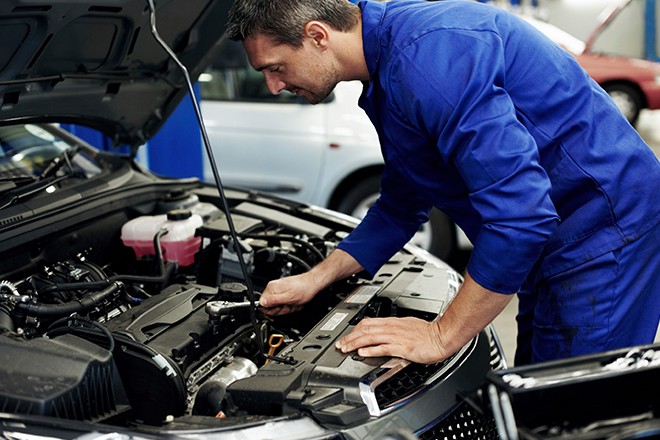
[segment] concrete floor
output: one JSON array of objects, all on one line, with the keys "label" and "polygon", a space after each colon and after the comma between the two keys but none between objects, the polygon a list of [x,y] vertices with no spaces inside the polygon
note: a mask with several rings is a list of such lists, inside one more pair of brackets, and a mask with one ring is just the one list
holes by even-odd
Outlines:
[{"label": "concrete floor", "polygon": [[[515,317],[517,312],[517,300],[515,297],[500,315],[495,319],[493,323],[503,346],[507,363],[509,367],[513,366],[513,362],[516,343],[516,334],[517,334]],[[643,111],[636,126],[637,130],[643,138],[660,159],[660,110],[655,111]],[[660,341],[660,327],[656,337],[656,341]]]}]

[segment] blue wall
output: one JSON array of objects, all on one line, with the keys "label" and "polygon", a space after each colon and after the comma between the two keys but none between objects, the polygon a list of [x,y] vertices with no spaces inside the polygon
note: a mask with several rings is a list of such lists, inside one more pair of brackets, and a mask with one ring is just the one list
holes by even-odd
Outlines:
[{"label": "blue wall", "polygon": [[[163,175],[175,177],[203,177],[203,155],[202,140],[200,130],[191,99],[187,96],[180,104],[164,125],[152,139],[148,142],[147,149],[148,166],[151,171]],[[198,103],[200,102],[199,86],[195,85],[195,96]]]}]

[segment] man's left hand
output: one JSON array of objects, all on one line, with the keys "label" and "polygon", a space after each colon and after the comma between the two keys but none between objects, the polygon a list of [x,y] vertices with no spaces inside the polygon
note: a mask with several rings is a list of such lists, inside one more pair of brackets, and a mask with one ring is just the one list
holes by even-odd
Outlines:
[{"label": "man's left hand", "polygon": [[366,318],[359,322],[352,332],[337,342],[336,347],[345,353],[357,350],[358,355],[366,357],[390,356],[403,358],[417,363],[430,364],[444,360],[452,354],[447,352],[442,341],[442,336],[436,324],[412,317],[402,318]]}]

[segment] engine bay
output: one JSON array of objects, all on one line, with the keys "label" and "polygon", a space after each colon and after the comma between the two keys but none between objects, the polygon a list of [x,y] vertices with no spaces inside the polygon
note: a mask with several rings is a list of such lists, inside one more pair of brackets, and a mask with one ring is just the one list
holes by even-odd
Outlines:
[{"label": "engine bay", "polygon": [[[16,250],[0,281],[0,364],[8,383],[0,389],[0,405],[4,412],[45,416],[126,426],[175,426],[187,417],[223,419],[225,424],[253,418],[307,413],[323,424],[347,426],[386,414],[439,378],[451,376],[446,382],[461,381],[476,387],[492,362],[488,337],[475,340],[445,362],[433,366],[414,365],[400,359],[365,358],[336,351],[333,344],[364,317],[411,316],[435,320],[459,288],[461,276],[445,264],[433,265],[405,250],[396,255],[373,277],[361,273],[330,286],[301,311],[280,317],[265,316],[254,306],[259,294],[272,279],[307,271],[326,257],[352,226],[347,222],[304,211],[293,212],[290,206],[268,205],[250,197],[234,203],[231,216],[239,241],[234,247],[226,216],[208,190],[179,194],[167,200],[123,207],[47,233]],[[453,372],[464,363],[472,363],[480,374]],[[245,280],[237,255],[237,248],[248,270],[249,282]],[[189,231],[176,232],[182,221]]]}]

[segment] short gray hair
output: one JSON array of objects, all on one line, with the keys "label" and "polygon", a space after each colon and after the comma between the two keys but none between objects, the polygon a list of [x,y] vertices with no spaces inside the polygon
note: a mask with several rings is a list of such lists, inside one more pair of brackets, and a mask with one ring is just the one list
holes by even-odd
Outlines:
[{"label": "short gray hair", "polygon": [[231,40],[240,41],[258,34],[262,34],[272,37],[277,44],[286,44],[296,47],[302,46],[304,25],[313,19],[326,23],[336,30],[344,32],[354,29],[358,25],[360,14],[360,8],[346,0],[235,0],[230,12],[227,27],[227,35]]}]

